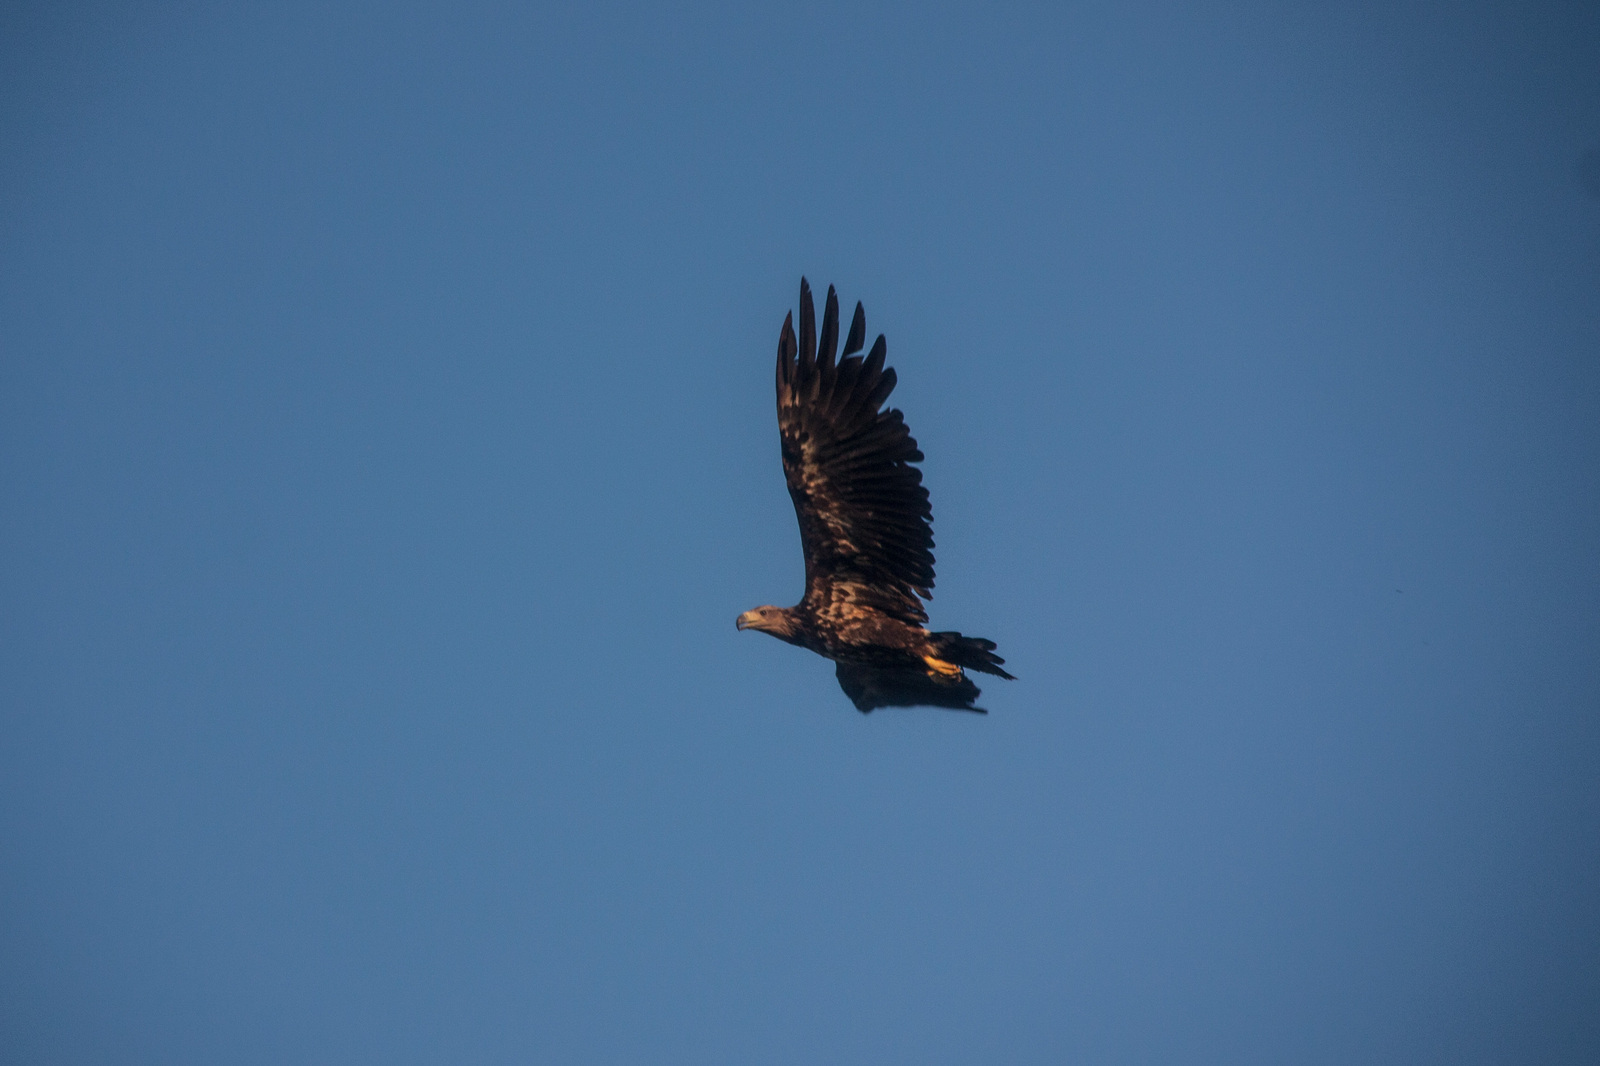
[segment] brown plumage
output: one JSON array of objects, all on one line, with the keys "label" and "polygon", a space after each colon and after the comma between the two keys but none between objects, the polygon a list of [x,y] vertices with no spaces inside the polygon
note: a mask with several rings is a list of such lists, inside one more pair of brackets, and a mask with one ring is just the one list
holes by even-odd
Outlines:
[{"label": "brown plumage", "polygon": [[877,707],[927,705],[986,713],[972,704],[980,691],[964,673],[967,668],[1011,679],[991,641],[950,632],[928,632],[923,600],[930,599],[935,580],[930,504],[916,464],[924,458],[898,410],[881,410],[896,384],[895,370],[885,367],[886,339],[880,334],[865,359],[857,354],[865,344],[865,311],[858,303],[838,362],[838,300],[830,285],[819,338],[809,284],[802,278],[798,343],[790,315],[782,326],[777,359],[777,400],[783,467],[800,526],[807,585],[801,602],[793,608],[764,606],[746,612],[737,619],[738,629],[758,629],[836,661],[840,686],[863,714]]}]

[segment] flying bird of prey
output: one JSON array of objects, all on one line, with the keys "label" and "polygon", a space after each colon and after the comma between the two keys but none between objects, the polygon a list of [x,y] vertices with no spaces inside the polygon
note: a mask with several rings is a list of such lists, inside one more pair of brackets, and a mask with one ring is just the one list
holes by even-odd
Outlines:
[{"label": "flying bird of prey", "polygon": [[951,632],[928,632],[922,600],[932,599],[934,564],[930,503],[916,463],[924,458],[898,409],[881,410],[896,384],[895,370],[885,367],[886,341],[880,333],[865,360],[857,354],[865,343],[865,310],[858,302],[840,360],[835,362],[839,326],[838,299],[829,286],[819,338],[810,286],[801,278],[798,346],[791,315],[786,317],[779,340],[776,383],[782,463],[800,527],[806,578],[805,594],[796,607],[759,606],[738,616],[737,629],[757,629],[835,660],[839,685],[862,713],[884,706],[925,705],[987,713],[973,704],[981,692],[964,671],[973,670],[1010,679],[992,641]]}]

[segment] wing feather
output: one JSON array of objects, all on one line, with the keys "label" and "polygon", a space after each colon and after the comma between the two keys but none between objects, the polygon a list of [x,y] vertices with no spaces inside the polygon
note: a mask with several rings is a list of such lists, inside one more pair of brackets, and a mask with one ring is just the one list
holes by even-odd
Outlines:
[{"label": "wing feather", "polygon": [[862,714],[883,707],[934,706],[985,714],[985,710],[973,704],[981,693],[977,686],[965,676],[954,679],[934,678],[922,671],[900,668],[881,668],[841,663],[836,663],[836,676],[842,689]]},{"label": "wing feather", "polygon": [[784,470],[800,527],[806,566],[806,600],[819,607],[842,601],[868,603],[910,623],[927,621],[921,600],[931,598],[934,570],[931,506],[916,463],[924,458],[898,410],[881,410],[896,384],[895,371],[885,367],[886,341],[880,334],[867,358],[854,357],[865,337],[864,311],[859,302],[845,343],[845,358],[835,363],[838,329],[838,300],[830,286],[819,340],[809,284],[802,279],[798,345],[790,318],[786,318],[778,347],[777,400]]},{"label": "wing feather", "polygon": [[826,298],[824,317],[819,340],[819,366],[831,367],[834,361],[838,338],[838,301],[834,287],[830,284]]},{"label": "wing feather", "polygon": [[865,342],[865,319],[863,306],[858,300],[842,354],[846,356],[852,355],[863,347]]}]

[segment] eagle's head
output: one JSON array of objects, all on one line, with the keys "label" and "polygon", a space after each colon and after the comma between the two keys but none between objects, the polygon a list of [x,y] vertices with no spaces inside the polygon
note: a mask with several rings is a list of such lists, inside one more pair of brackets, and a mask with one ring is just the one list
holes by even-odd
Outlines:
[{"label": "eagle's head", "polygon": [[741,614],[736,620],[736,626],[738,630],[754,629],[769,633],[782,639],[790,639],[794,633],[793,619],[788,609],[767,605],[752,609]]}]

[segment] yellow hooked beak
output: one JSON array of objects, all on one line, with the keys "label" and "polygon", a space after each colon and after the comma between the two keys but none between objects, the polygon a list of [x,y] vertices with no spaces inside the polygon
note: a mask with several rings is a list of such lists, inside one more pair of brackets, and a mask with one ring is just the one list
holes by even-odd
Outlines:
[{"label": "yellow hooked beak", "polygon": [[742,613],[736,620],[736,628],[741,631],[745,629],[753,627],[759,619],[757,612],[752,610]]}]

